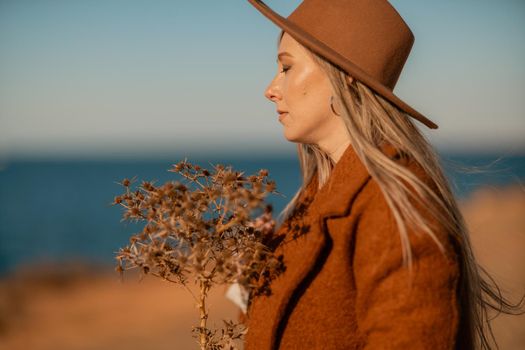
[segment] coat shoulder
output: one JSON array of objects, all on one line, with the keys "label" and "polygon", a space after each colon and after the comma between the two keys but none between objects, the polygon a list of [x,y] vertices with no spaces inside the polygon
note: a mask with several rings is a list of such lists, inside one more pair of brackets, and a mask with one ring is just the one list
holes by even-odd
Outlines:
[{"label": "coat shoulder", "polygon": [[[435,206],[429,204],[429,198],[422,196],[410,185],[407,186],[408,191],[403,191],[399,190],[397,194],[391,193],[392,197],[404,198],[407,203],[411,204],[414,210],[411,215],[417,212],[427,225],[435,237],[433,238],[426,232],[421,232],[421,227],[417,228],[413,226],[408,217],[404,216],[400,217],[407,226],[407,233],[410,238],[410,242],[415,241],[432,241],[433,246],[437,243],[436,247],[441,245],[445,252],[448,253],[453,260],[457,258],[454,253],[454,240],[450,233],[450,229],[443,221],[444,214],[443,209],[439,209]],[[397,219],[400,213],[394,213],[389,203],[389,199],[385,194],[383,189],[374,177],[370,178],[355,199],[351,212],[356,216],[360,218],[364,216],[372,218],[373,227],[368,229],[376,230],[376,238],[389,232],[395,232],[399,235]],[[414,175],[437,197],[443,199],[438,192],[436,183],[428,173],[417,162],[410,158],[401,157],[397,162]],[[385,239],[388,237],[383,237],[380,239]]]}]

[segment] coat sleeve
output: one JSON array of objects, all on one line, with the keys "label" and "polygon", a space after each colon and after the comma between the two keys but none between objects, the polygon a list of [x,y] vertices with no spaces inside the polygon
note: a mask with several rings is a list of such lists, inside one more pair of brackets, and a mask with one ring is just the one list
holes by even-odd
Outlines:
[{"label": "coat sleeve", "polygon": [[[400,237],[395,220],[377,184],[373,183],[374,188],[364,206],[355,227],[355,249],[353,253],[353,270],[356,289],[356,311],[358,327],[364,339],[365,349],[428,349],[437,350],[454,348],[459,317],[456,289],[459,275],[458,260],[455,254],[445,256],[431,237],[426,234],[415,234],[409,230],[413,266],[412,277],[412,286],[410,290],[408,268],[404,265]],[[443,231],[437,233],[438,239],[443,240],[445,248],[451,252],[451,245],[446,244],[447,236]]]}]

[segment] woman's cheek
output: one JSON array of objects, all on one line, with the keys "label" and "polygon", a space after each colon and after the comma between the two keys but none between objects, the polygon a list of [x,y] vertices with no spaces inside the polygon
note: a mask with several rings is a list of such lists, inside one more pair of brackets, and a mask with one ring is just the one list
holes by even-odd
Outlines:
[{"label": "woman's cheek", "polygon": [[300,73],[296,80],[297,87],[297,91],[301,93],[301,96],[306,96],[309,92],[309,88],[311,84],[311,81],[313,77],[312,73],[308,70],[306,70]]}]

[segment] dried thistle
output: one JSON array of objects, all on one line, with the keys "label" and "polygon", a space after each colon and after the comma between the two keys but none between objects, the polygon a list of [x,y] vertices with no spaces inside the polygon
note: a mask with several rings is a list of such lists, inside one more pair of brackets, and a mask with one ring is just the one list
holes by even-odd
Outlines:
[{"label": "dried thistle", "polygon": [[[263,201],[269,193],[275,193],[275,182],[267,179],[268,171],[263,169],[254,175],[247,176],[220,164],[215,165],[211,171],[189,163],[186,159],[174,165],[168,171],[177,173],[183,181],[169,181],[158,186],[151,182],[143,181],[137,190],[130,189],[136,179],[125,179],[120,183],[125,189],[125,193],[114,198],[113,205],[118,204],[125,208],[123,220],[147,221],[142,231],[130,237],[128,245],[117,252],[117,271],[122,275],[125,270],[139,268],[142,276],[150,274],[183,286],[192,294],[200,313],[200,324],[192,330],[202,350],[207,349],[236,349],[235,340],[242,338],[246,331],[243,325],[225,321],[220,336],[217,331],[208,329],[206,325],[207,318],[206,299],[210,288],[215,285],[238,283],[248,291],[250,296],[270,293],[270,282],[284,270],[282,256],[275,256],[272,250],[265,245],[273,233],[271,214],[272,208]],[[196,297],[187,286],[190,279],[199,287],[200,295]],[[261,209],[263,214],[253,219]]]}]

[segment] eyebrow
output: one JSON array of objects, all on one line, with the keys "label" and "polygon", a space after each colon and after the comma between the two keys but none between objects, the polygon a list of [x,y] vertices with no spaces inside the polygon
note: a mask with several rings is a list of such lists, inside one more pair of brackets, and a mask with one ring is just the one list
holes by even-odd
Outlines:
[{"label": "eyebrow", "polygon": [[278,54],[277,57],[278,57],[276,61],[277,63],[278,61],[279,60],[281,56],[288,56],[293,58],[293,55],[289,54],[291,53],[286,52],[282,52]]}]

